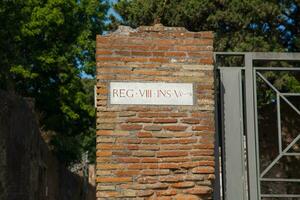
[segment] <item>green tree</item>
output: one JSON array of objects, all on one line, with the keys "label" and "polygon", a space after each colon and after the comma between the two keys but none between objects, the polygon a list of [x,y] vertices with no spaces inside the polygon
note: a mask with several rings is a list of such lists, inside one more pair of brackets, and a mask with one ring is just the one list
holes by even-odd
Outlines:
[{"label": "green tree", "polygon": [[281,30],[283,37],[285,40],[287,46],[289,46],[289,50],[291,51],[298,52],[300,51],[300,1],[298,0],[289,0],[284,2],[286,6],[284,6],[288,9],[284,9],[282,14],[280,18],[282,26],[281,25]]},{"label": "green tree", "polygon": [[121,15],[124,24],[134,27],[142,25],[151,25],[155,22],[158,21],[167,26],[182,26],[191,31],[198,31],[209,30],[215,32],[215,51],[285,51],[287,47],[286,40],[282,37],[282,33],[277,27],[285,22],[282,18],[284,11],[289,10],[291,3],[282,4],[283,1],[272,0],[268,1],[260,0],[232,0],[228,1],[220,0],[155,0],[151,1],[145,0],[118,0],[114,7],[117,12]]},{"label": "green tree", "polygon": [[41,116],[40,122],[43,130],[50,130],[56,133],[52,140],[53,147],[62,160],[68,164],[79,159],[82,152],[90,148],[94,138],[95,111],[90,96],[93,92],[91,84],[87,84],[88,80],[82,80],[81,76],[83,73],[94,75],[95,69],[94,55],[96,34],[101,34],[105,27],[104,22],[108,6],[105,1],[97,0],[2,0],[0,6],[0,88],[13,91],[23,96],[35,98],[36,107]]}]

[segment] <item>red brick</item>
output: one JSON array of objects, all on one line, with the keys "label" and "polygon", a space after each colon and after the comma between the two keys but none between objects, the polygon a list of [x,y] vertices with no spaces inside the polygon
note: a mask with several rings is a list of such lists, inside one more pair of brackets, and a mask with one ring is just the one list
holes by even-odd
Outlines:
[{"label": "red brick", "polygon": [[208,58],[209,58],[213,56],[213,53],[211,52],[190,52],[187,54],[191,57],[198,57],[205,58],[203,57]]},{"label": "red brick", "polygon": [[146,166],[143,164],[130,164],[126,167],[129,169],[146,169]]},{"label": "red brick", "polygon": [[181,177],[176,176],[172,175],[168,175],[170,176],[160,176],[159,179],[160,182],[177,182],[181,180]]},{"label": "red brick", "polygon": [[168,117],[168,113],[153,113],[149,112],[147,113],[139,113],[138,116],[142,118],[147,118],[147,117],[151,118],[156,117]]},{"label": "red brick", "polygon": [[110,157],[98,157],[96,160],[97,163],[108,163],[112,161],[112,158]]},{"label": "red brick", "polygon": [[213,114],[212,113],[202,112],[198,112],[196,113],[192,113],[192,117],[196,117],[207,118],[213,117]]},{"label": "red brick", "polygon": [[107,94],[108,90],[104,88],[99,88],[96,90],[97,94]]},{"label": "red brick", "polygon": [[214,153],[214,151],[210,149],[203,149],[201,150],[192,151],[189,153],[193,156],[207,156],[215,154]]},{"label": "red brick", "polygon": [[186,193],[190,194],[201,195],[208,194],[212,193],[212,189],[206,186],[199,186],[186,190]]},{"label": "red brick", "polygon": [[109,130],[97,130],[97,135],[105,136],[110,135],[112,135],[113,131]]},{"label": "red brick", "polygon": [[177,57],[185,57],[186,55],[186,53],[184,52],[166,52],[165,54],[166,56]]},{"label": "red brick", "polygon": [[149,70],[135,70],[133,73],[133,74],[138,75],[145,75],[154,76],[163,75],[167,75],[171,73],[167,71],[159,71],[151,70],[147,69]]},{"label": "red brick", "polygon": [[162,127],[157,125],[148,125],[150,126],[146,126],[145,125],[144,130],[149,131],[158,131],[162,130]]},{"label": "red brick", "polygon": [[152,62],[166,63],[169,62],[169,59],[165,58],[149,58],[149,61]]},{"label": "red brick", "polygon": [[137,194],[138,197],[144,197],[151,196],[154,192],[151,190],[140,190],[142,191],[138,191]]},{"label": "red brick", "polygon": [[145,170],[141,171],[141,174],[144,175],[151,176],[166,175],[170,174],[170,171],[167,169],[163,169],[165,170]]},{"label": "red brick", "polygon": [[176,125],[178,126],[173,125],[175,126],[164,126],[164,129],[171,131],[183,131],[187,129],[187,126],[182,126]]},{"label": "red brick", "polygon": [[209,174],[214,173],[214,168],[209,166],[200,166],[202,167],[197,167],[193,169],[192,168],[192,173],[201,174]]},{"label": "red brick", "polygon": [[195,138],[182,138],[180,139],[161,139],[160,142],[162,144],[185,144],[196,143],[197,141],[197,139]]},{"label": "red brick", "polygon": [[152,52],[152,55],[155,56],[163,56],[161,57],[165,56],[165,52]]},{"label": "red brick", "polygon": [[185,118],[181,120],[182,123],[193,124],[199,124],[200,122],[200,120],[196,118]]},{"label": "red brick", "polygon": [[116,76],[114,75],[100,75],[102,74],[96,76],[97,81],[98,80],[114,80]]},{"label": "red brick", "polygon": [[117,176],[121,176],[120,177],[132,175],[132,176],[135,175],[139,175],[140,173],[140,171],[138,170],[117,170],[119,171],[116,171],[113,173]]},{"label": "red brick", "polygon": [[112,118],[116,117],[116,113],[112,112],[100,112],[102,113],[97,113],[97,116],[107,118]]},{"label": "red brick", "polygon": [[171,186],[175,188],[187,188],[192,187],[196,184],[194,182],[188,181],[186,182],[180,182],[172,184]]},{"label": "red brick", "polygon": [[181,167],[184,168],[193,168],[201,165],[199,163],[198,161],[194,162],[185,162],[180,164]]},{"label": "red brick", "polygon": [[177,123],[177,119],[171,118],[157,118],[156,120],[155,118],[153,122],[156,123]]},{"label": "red brick", "polygon": [[178,138],[178,143],[181,144],[187,144],[196,143],[197,141],[197,139],[195,138],[180,138],[179,140]]},{"label": "red brick", "polygon": [[142,144],[158,144],[159,140],[160,139],[154,138],[147,138],[142,140]]},{"label": "red brick", "polygon": [[97,192],[96,196],[99,197],[108,198],[115,197],[119,197],[120,195],[120,193],[113,191],[100,191],[102,192]]},{"label": "red brick", "polygon": [[138,150],[139,148],[139,146],[137,145],[130,144],[132,145],[127,145],[127,149],[130,150]]},{"label": "red brick", "polygon": [[128,111],[123,111],[125,112],[120,112],[119,115],[119,117],[131,117],[136,115],[136,113]]},{"label": "red brick", "polygon": [[149,176],[145,177],[141,177],[137,179],[137,182],[142,184],[157,183],[158,181],[159,180],[155,177]]},{"label": "red brick", "polygon": [[173,198],[169,196],[164,196],[156,197],[152,196],[154,197],[150,197],[149,200],[173,200]]},{"label": "red brick", "polygon": [[212,131],[215,129],[213,127],[205,126],[193,126],[192,129],[194,131]]},{"label": "red brick", "polygon": [[182,112],[179,112],[175,113],[171,113],[169,114],[171,118],[172,117],[187,117],[187,113]]},{"label": "red brick", "polygon": [[149,60],[149,58],[143,57],[122,57],[122,59],[121,60],[125,62],[148,62]]},{"label": "red brick", "polygon": [[107,157],[112,155],[112,152],[110,151],[97,151],[96,156]]},{"label": "red brick", "polygon": [[[118,74],[126,74],[130,72],[130,69],[118,69],[106,68],[102,68],[101,71],[101,73],[107,74],[109,73],[116,74],[120,73]],[[107,94],[107,90],[106,93],[101,93],[103,94]]]},{"label": "red brick", "polygon": [[160,39],[159,41],[158,39],[158,44],[161,45],[172,45],[176,44],[176,41],[171,39]]},{"label": "red brick", "polygon": [[175,46],[174,49],[178,51],[190,51],[188,52],[193,51],[200,51],[203,49],[201,47],[195,46]]},{"label": "red brick", "polygon": [[99,164],[101,165],[97,166],[97,169],[107,170],[110,169],[120,169],[122,166],[119,164]]},{"label": "red brick", "polygon": [[161,163],[161,165],[160,163],[158,167],[161,169],[177,169],[181,167],[177,164],[175,163]]},{"label": "red brick", "polygon": [[148,138],[152,137],[152,134],[148,132],[138,132],[137,135],[137,137],[142,138]]},{"label": "red brick", "polygon": [[98,44],[105,43],[110,43],[111,41],[109,37],[105,37],[98,35],[97,34],[96,40]]},{"label": "red brick", "polygon": [[179,163],[186,162],[190,161],[190,158],[184,157],[166,157],[168,158],[163,158],[162,157],[161,162],[167,162],[165,163],[170,162],[174,162]]},{"label": "red brick", "polygon": [[159,45],[161,46],[157,46],[153,49],[158,50],[160,50],[165,51],[173,49],[173,47],[171,46],[163,46]]},{"label": "red brick", "polygon": [[152,52],[140,51],[133,51],[132,54],[134,56],[152,56]]},{"label": "red brick", "polygon": [[159,150],[160,146],[158,145],[140,145],[139,148],[141,150]]},{"label": "red brick", "polygon": [[96,61],[121,61],[122,59],[122,57],[107,57],[109,56],[105,57],[103,56],[101,57],[97,56],[96,59]]},{"label": "red brick", "polygon": [[130,56],[131,55],[131,51],[115,51],[116,56],[117,55]]},{"label": "red brick", "polygon": [[179,194],[175,196],[174,199],[175,200],[199,200],[201,199],[197,196],[193,195],[181,194]]},{"label": "red brick", "polygon": [[98,144],[97,147],[97,149],[106,150],[119,150],[126,149],[126,146],[117,144]]},{"label": "red brick", "polygon": [[128,157],[126,158],[117,158],[117,161],[123,163],[139,163],[140,161],[140,159],[136,158],[132,158]]},{"label": "red brick", "polygon": [[163,145],[161,146],[161,150],[189,150],[193,149],[193,146],[191,145],[181,145],[171,144],[169,145]]},{"label": "red brick", "polygon": [[129,132],[124,131],[120,131],[104,130],[97,130],[97,135],[102,136],[128,136],[129,134]]},{"label": "red brick", "polygon": [[159,191],[156,192],[157,196],[172,196],[177,194],[177,191],[173,189],[167,189],[169,190]]},{"label": "red brick", "polygon": [[187,156],[188,154],[188,152],[184,151],[161,151],[157,153],[157,157],[174,157]]},{"label": "red brick", "polygon": [[130,123],[151,123],[152,121],[152,119],[144,118],[128,118],[126,121]]},{"label": "red brick", "polygon": [[142,140],[141,139],[131,138],[119,138],[115,141],[118,143],[122,143],[133,144],[137,144],[141,143]]},{"label": "red brick", "polygon": [[121,127],[122,130],[141,130],[143,126],[141,125],[136,125],[126,124],[122,124]]},{"label": "red brick", "polygon": [[201,37],[206,38],[213,39],[214,35],[213,32],[209,31],[204,31],[206,32],[201,32]]},{"label": "red brick", "polygon": [[137,151],[133,152],[133,154],[131,155],[138,157],[154,157],[155,156],[155,152],[153,151],[147,151],[141,150],[143,151]]},{"label": "red brick", "polygon": [[113,151],[112,154],[114,156],[129,156],[133,153],[126,151]]},{"label": "red brick", "polygon": [[124,182],[128,182],[132,181],[132,178],[130,177],[98,177],[97,179],[96,177],[96,182],[103,183],[109,183]]},{"label": "red brick", "polygon": [[150,111],[150,108],[141,106],[132,106],[130,107],[129,107],[125,110],[128,111],[141,112],[145,112]]},{"label": "red brick", "polygon": [[141,164],[135,163],[137,164],[130,164],[126,167],[129,169],[141,169],[139,170],[146,169],[156,169],[158,168],[158,164],[146,163],[139,163]]},{"label": "red brick", "polygon": [[178,139],[160,139],[160,143],[163,144],[177,144],[178,143]]},{"label": "red brick", "polygon": [[161,159],[155,158],[142,158],[141,161],[143,163],[158,163],[160,160]]},{"label": "red brick", "polygon": [[205,58],[201,59],[200,58],[199,63],[210,65],[214,64],[213,63],[213,59],[211,58],[203,59]]},{"label": "red brick", "polygon": [[168,188],[169,185],[164,183],[157,183],[153,184],[149,184],[145,185],[146,189],[164,189]]},{"label": "red brick", "polygon": [[194,145],[194,148],[197,149],[214,149],[214,145],[213,142],[212,144],[213,140],[207,140],[205,141],[204,139],[200,139],[199,143],[200,142],[207,142],[203,144],[198,144]]}]

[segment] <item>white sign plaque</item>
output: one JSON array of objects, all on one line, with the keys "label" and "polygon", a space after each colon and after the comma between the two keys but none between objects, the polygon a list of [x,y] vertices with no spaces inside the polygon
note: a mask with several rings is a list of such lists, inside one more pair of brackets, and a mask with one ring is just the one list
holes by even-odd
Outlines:
[{"label": "white sign plaque", "polygon": [[193,83],[153,83],[131,82],[110,82],[110,104],[126,104],[131,105],[129,104],[140,105],[193,105],[194,100],[193,95]]}]

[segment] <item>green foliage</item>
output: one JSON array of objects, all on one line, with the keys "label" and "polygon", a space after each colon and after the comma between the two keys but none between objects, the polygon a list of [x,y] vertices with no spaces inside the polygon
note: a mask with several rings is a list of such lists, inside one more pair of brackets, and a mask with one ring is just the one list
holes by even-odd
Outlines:
[{"label": "green foliage", "polygon": [[266,1],[262,0],[232,0],[228,1],[220,0],[155,0],[151,1],[145,0],[119,0],[114,7],[117,12],[122,16],[125,24],[135,27],[142,25],[151,25],[157,21],[167,26],[183,26],[192,31],[198,31],[209,30],[215,32],[215,51],[284,51],[287,47],[286,41],[282,37],[282,33],[277,29],[279,24],[284,22],[279,18],[290,5],[281,3],[275,0]]},{"label": "green foliage", "polygon": [[81,158],[81,152],[89,150],[92,155],[95,148],[92,143],[94,139],[95,113],[91,96],[93,92],[92,80],[83,80],[79,74],[86,73],[94,76],[95,68],[94,54],[96,34],[101,34],[104,29],[104,21],[107,9],[107,3],[99,0],[31,0],[27,1],[21,0],[5,0],[0,2],[0,89],[12,90],[23,96],[32,97],[36,99],[36,107],[42,116],[40,120],[44,130],[49,130],[57,132],[52,141],[54,149],[64,162],[68,164]]},{"label": "green foliage", "polygon": [[[281,23],[284,27],[282,30],[282,34],[287,38],[286,40],[286,45],[288,45],[290,51],[299,52],[300,50],[300,1],[298,0],[288,0],[283,2],[286,4],[285,9],[284,9],[280,18]],[[286,9],[286,8],[290,8],[291,9]]]}]

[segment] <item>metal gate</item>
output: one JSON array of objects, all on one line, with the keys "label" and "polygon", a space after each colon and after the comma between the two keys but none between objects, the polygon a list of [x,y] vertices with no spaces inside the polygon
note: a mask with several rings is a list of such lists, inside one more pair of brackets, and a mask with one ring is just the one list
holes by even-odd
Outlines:
[{"label": "metal gate", "polygon": [[[300,200],[300,102],[300,53],[237,53],[217,52],[215,55],[215,62],[219,73],[220,103],[220,130],[222,130],[221,139],[222,148],[223,194],[225,200]],[[232,62],[240,66],[233,66]]]}]

